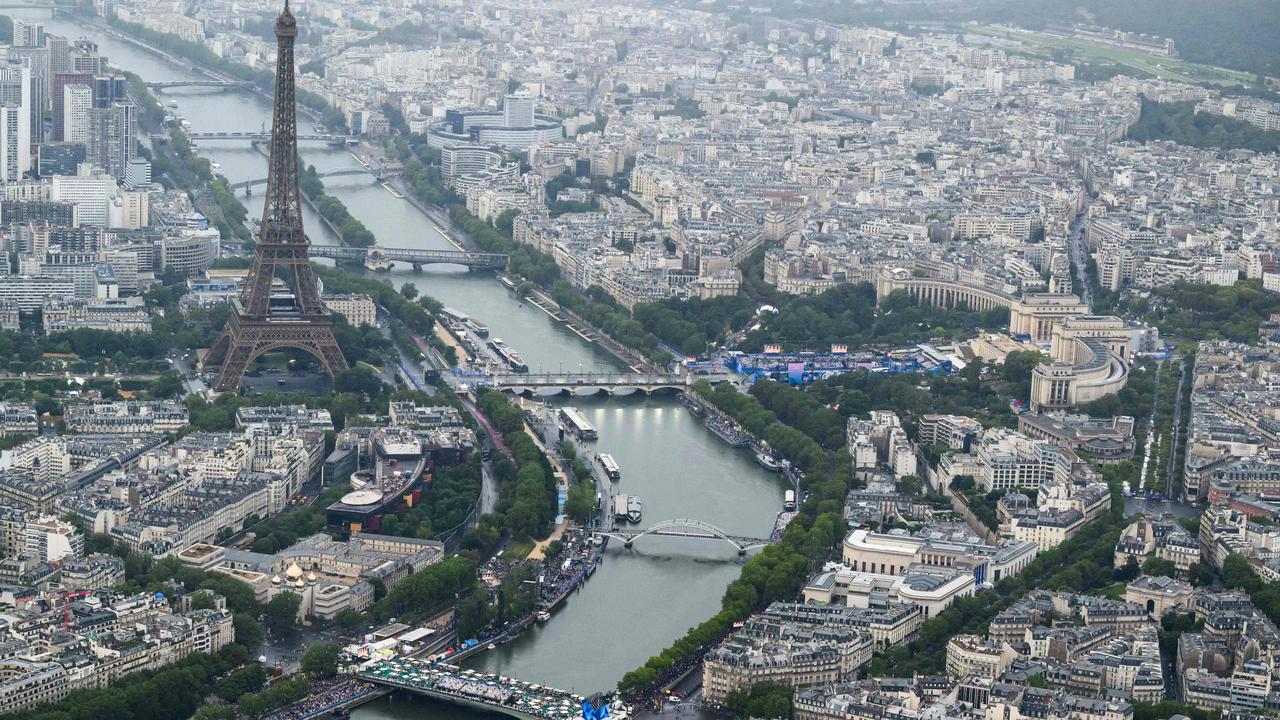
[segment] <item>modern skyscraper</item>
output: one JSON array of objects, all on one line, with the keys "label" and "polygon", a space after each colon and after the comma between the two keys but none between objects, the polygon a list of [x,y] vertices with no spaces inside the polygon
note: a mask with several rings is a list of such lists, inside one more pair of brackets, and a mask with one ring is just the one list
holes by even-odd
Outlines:
[{"label": "modern skyscraper", "polygon": [[49,108],[48,89],[50,85],[49,64],[49,51],[47,47],[34,46],[30,47],[17,47],[8,49],[8,56],[10,60],[20,59],[31,68],[31,95],[32,101],[29,109],[32,143],[38,144],[44,141],[44,114]]},{"label": "modern skyscraper", "polygon": [[75,41],[71,54],[69,71],[94,75],[103,73],[106,65],[106,58],[99,55],[97,43],[84,39]]},{"label": "modern skyscraper", "polygon": [[79,84],[69,84],[62,88],[63,92],[61,117],[62,121],[61,134],[63,141],[82,144],[88,149],[91,142],[91,127],[90,114],[93,105],[92,90],[89,85]]},{"label": "modern skyscraper", "polygon": [[504,100],[504,126],[510,128],[523,128],[532,127],[534,123],[534,100],[532,96],[524,93],[507,95]]},{"label": "modern skyscraper", "polygon": [[30,65],[20,59],[13,59],[0,67],[0,182],[17,182],[31,167],[31,130],[30,117],[32,81]]},{"label": "modern skyscraper", "polygon": [[15,182],[21,179],[24,173],[30,166],[30,137],[28,120],[25,107],[0,104],[0,182],[7,183]]},{"label": "modern skyscraper", "polygon": [[118,178],[122,178],[129,160],[133,157],[134,136],[136,129],[136,113],[134,104],[127,101],[118,101],[106,108],[94,108],[89,111],[89,131],[88,160]]},{"label": "modern skyscraper", "polygon": [[[54,89],[54,79],[56,75],[69,72],[70,62],[70,47],[66,38],[60,35],[46,34],[45,39],[45,46],[48,52],[48,64],[45,93],[49,103],[48,107],[52,107],[55,102]],[[56,122],[53,133],[57,132]]]},{"label": "modern skyscraper", "polygon": [[83,85],[90,88],[89,95],[90,107],[92,103],[92,94],[91,85],[93,78],[92,74],[68,72],[66,73],[56,73],[52,84],[51,99],[53,122],[53,139],[59,141],[67,139],[64,134],[65,118],[64,108],[65,94],[65,87],[69,85]]},{"label": "modern skyscraper", "polygon": [[45,25],[41,22],[34,20],[15,17],[12,22],[13,36],[13,45],[17,47],[40,47],[44,45],[45,37]]},{"label": "modern skyscraper", "polygon": [[100,109],[109,108],[118,101],[128,100],[128,85],[127,78],[120,74],[104,74],[93,77],[93,106]]}]

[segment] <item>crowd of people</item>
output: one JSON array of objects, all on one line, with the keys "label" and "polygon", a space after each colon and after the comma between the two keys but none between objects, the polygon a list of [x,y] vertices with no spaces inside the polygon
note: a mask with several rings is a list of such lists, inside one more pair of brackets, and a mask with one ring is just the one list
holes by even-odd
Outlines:
[{"label": "crowd of people", "polygon": [[338,681],[320,681],[313,685],[313,693],[301,700],[266,716],[266,720],[309,720],[344,706],[351,701],[374,692],[379,688],[370,682],[344,680]]},{"label": "crowd of people", "polygon": [[504,705],[512,691],[504,687],[490,683],[468,678],[451,675],[442,674],[434,677],[425,684],[438,690],[467,697],[478,698]]},{"label": "crowd of people", "polygon": [[722,415],[709,413],[706,422],[706,426],[731,445],[736,447],[750,445],[753,437],[734,421]]},{"label": "crowd of people", "polygon": [[702,663],[703,657],[711,647],[707,647],[669,668],[655,679],[648,687],[631,693],[624,699],[633,706],[657,712],[662,710],[664,704],[668,698],[668,687],[672,685]]},{"label": "crowd of people", "polygon": [[598,560],[596,549],[590,534],[568,532],[562,539],[563,548],[560,554],[544,561],[544,580],[541,590],[543,603],[551,604],[577,587],[594,568]]},{"label": "crowd of people", "polygon": [[798,514],[798,512],[791,511],[789,512],[783,512],[778,515],[769,538],[770,543],[776,543],[780,541],[784,534],[787,527],[790,523]]}]

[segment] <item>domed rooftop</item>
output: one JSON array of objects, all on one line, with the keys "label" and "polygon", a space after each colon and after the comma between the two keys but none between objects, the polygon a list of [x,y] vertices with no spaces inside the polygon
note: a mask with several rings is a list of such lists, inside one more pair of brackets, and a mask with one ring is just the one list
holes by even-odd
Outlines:
[{"label": "domed rooftop", "polygon": [[378,503],[382,498],[382,494],[376,491],[367,489],[362,489],[348,493],[341,498],[341,503],[352,506],[359,506],[372,505]]}]

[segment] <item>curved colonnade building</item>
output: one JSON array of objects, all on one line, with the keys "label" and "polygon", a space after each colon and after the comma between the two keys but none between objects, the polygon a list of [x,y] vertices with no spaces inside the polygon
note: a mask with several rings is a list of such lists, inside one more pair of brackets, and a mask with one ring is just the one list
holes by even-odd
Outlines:
[{"label": "curved colonnade building", "polygon": [[897,290],[905,290],[918,303],[950,308],[962,305],[976,311],[1004,307],[1010,309],[1010,333],[1038,343],[1051,343],[1052,361],[1038,366],[1032,374],[1031,407],[1032,412],[1057,412],[1113,394],[1125,386],[1133,353],[1155,348],[1159,339],[1154,329],[1130,323],[1118,317],[1090,315],[1088,306],[1073,293],[1026,293],[1019,298],[1001,290],[935,275],[919,275],[906,268],[881,268],[876,275],[877,301]]}]

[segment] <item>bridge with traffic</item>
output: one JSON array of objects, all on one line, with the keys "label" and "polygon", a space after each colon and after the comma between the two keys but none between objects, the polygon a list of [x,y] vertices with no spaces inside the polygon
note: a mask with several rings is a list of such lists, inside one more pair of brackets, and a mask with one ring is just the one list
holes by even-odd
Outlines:
[{"label": "bridge with traffic", "polygon": [[620,540],[626,548],[631,548],[636,540],[646,537],[667,537],[724,542],[734,547],[740,555],[744,555],[750,550],[770,545],[770,539],[734,535],[709,523],[692,519],[678,518],[661,522],[639,531],[629,531],[614,529],[600,529],[590,530],[592,535]]},{"label": "bridge with traffic", "polygon": [[531,393],[541,395],[567,393],[575,395],[610,394],[650,393],[663,390],[684,391],[697,381],[706,379],[711,385],[729,381],[734,377],[729,373],[695,374],[661,373],[611,373],[589,372],[521,373],[496,373],[489,376],[490,384],[496,389],[517,394]]},{"label": "bridge with traffic", "polygon": [[[317,177],[322,178],[346,176],[368,175],[379,181],[383,181],[388,176],[385,172],[370,168],[347,168],[318,172]],[[248,180],[237,182],[229,186],[234,189],[248,189],[257,185],[263,185],[267,184],[267,178],[255,178]]]},{"label": "bridge with traffic", "polygon": [[500,270],[506,267],[508,256],[504,254],[460,251],[401,248],[387,248],[379,246],[359,247],[313,244],[309,248],[309,257],[320,257],[349,262],[381,261],[402,262],[412,265],[415,270],[429,264],[450,264],[463,266],[472,270]]},{"label": "bridge with traffic", "polygon": [[[261,142],[268,142],[272,139],[270,131],[233,131],[229,132],[198,132],[186,133],[189,140],[245,140]],[[359,139],[351,136],[325,133],[313,133],[309,134],[297,134],[297,141],[310,141],[341,142],[348,145],[358,144]]]},{"label": "bridge with traffic", "polygon": [[226,80],[209,79],[205,80],[148,81],[144,83],[148,88],[158,90],[189,87],[208,88],[232,88],[255,87],[255,82],[246,80]]}]

